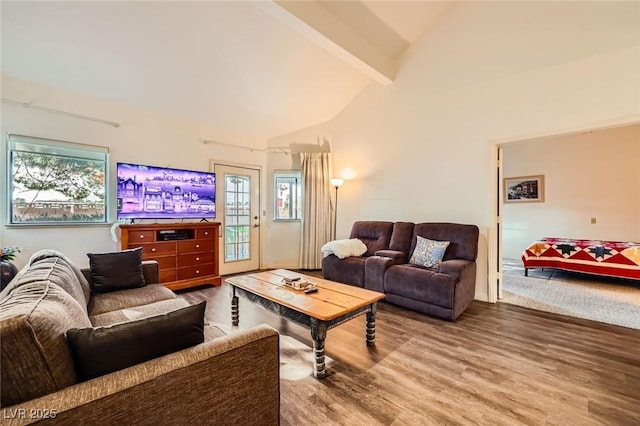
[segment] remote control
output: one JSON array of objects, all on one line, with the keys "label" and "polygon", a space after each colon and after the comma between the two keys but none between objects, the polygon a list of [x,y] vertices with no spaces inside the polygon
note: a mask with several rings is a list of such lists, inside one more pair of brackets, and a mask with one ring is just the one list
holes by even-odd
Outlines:
[{"label": "remote control", "polygon": [[318,288],[317,287],[314,287],[304,290],[304,293],[307,294],[313,293],[318,291]]}]

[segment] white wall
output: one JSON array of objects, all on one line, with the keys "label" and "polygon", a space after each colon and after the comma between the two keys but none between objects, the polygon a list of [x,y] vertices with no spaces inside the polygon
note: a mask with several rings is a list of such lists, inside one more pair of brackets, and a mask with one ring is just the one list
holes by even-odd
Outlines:
[{"label": "white wall", "polygon": [[[545,203],[503,204],[503,258],[518,259],[529,244],[543,237],[560,237],[628,241],[640,241],[640,124],[610,129],[510,144],[503,147],[503,171],[505,177],[523,176],[541,174],[545,176]],[[596,224],[590,224],[591,218],[596,218]]]},{"label": "white wall", "polygon": [[268,155],[267,177],[267,220],[264,226],[267,236],[263,259],[263,267],[274,268],[299,268],[299,263],[301,232],[301,221],[274,221],[274,182],[273,175],[276,170],[300,170],[300,152],[313,152],[326,149],[331,139],[327,123],[322,123],[312,127],[280,136],[269,140],[268,143],[269,147],[287,147],[287,155],[272,149]]},{"label": "white wall", "polygon": [[[147,110],[143,110],[19,80],[2,75],[2,97],[11,99],[121,123],[121,127],[115,128],[107,125],[29,109],[3,102],[1,113],[0,175],[4,183],[6,174],[6,134],[11,133],[108,147],[110,151],[110,161],[111,183],[115,178],[115,165],[117,161],[209,171],[209,159],[215,159],[266,167],[266,156],[264,152],[213,145],[202,144],[203,138],[261,148],[266,147],[266,140],[253,140],[250,136],[230,133],[209,127],[203,123],[191,122]],[[32,253],[41,248],[54,248],[64,253],[80,267],[88,264],[86,253],[115,250],[119,247],[111,240],[108,226],[41,227],[12,227],[2,226],[0,230],[1,245],[20,245],[24,250],[15,260],[17,266],[24,265]],[[7,224],[6,185],[2,184],[0,188],[0,210],[3,224]],[[110,220],[115,222],[115,184],[110,188]]]},{"label": "white wall", "polygon": [[518,140],[538,135],[557,133],[640,117],[640,28],[638,3],[586,2],[463,2],[455,5],[447,15],[408,52],[395,82],[387,86],[372,85],[342,111],[330,124],[334,157],[334,170],[338,174],[348,173],[351,178],[340,190],[338,236],[346,235],[355,220],[374,219],[421,221],[446,221],[476,224],[481,228],[476,299],[488,300],[488,250],[495,202],[492,192],[495,181],[491,146],[497,141]]}]

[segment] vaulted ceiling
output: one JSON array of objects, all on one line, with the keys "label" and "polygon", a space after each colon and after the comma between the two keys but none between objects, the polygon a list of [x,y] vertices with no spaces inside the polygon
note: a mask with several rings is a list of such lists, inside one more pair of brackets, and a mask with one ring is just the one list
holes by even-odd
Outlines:
[{"label": "vaulted ceiling", "polygon": [[[453,2],[409,1],[310,1],[294,1],[104,2],[1,2],[2,73],[17,78],[204,122],[214,126],[269,138],[331,119],[369,84],[392,84],[403,53],[446,13]],[[38,104],[38,99],[11,99],[15,101]]]}]

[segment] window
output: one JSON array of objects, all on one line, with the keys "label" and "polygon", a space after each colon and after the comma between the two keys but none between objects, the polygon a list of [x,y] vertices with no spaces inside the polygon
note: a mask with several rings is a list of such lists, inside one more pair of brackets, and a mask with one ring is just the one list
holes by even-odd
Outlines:
[{"label": "window", "polygon": [[302,186],[301,175],[299,171],[277,172],[274,173],[275,203],[275,220],[301,220],[302,216]]},{"label": "window", "polygon": [[225,202],[226,206],[225,213],[225,262],[244,260],[250,259],[250,250],[251,236],[250,232],[251,194],[251,181],[249,176],[233,175],[225,175]]},{"label": "window", "polygon": [[107,148],[9,134],[8,139],[9,181],[9,224],[47,224],[106,223],[106,192],[108,153]]}]

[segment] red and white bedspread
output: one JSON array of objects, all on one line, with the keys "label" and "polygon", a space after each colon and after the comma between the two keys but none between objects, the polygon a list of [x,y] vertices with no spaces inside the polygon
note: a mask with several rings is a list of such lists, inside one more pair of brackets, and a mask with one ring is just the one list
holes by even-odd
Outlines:
[{"label": "red and white bedspread", "polygon": [[526,275],[529,268],[553,268],[600,275],[636,279],[640,279],[640,243],[556,238],[545,238],[532,244],[523,252],[522,259]]}]

